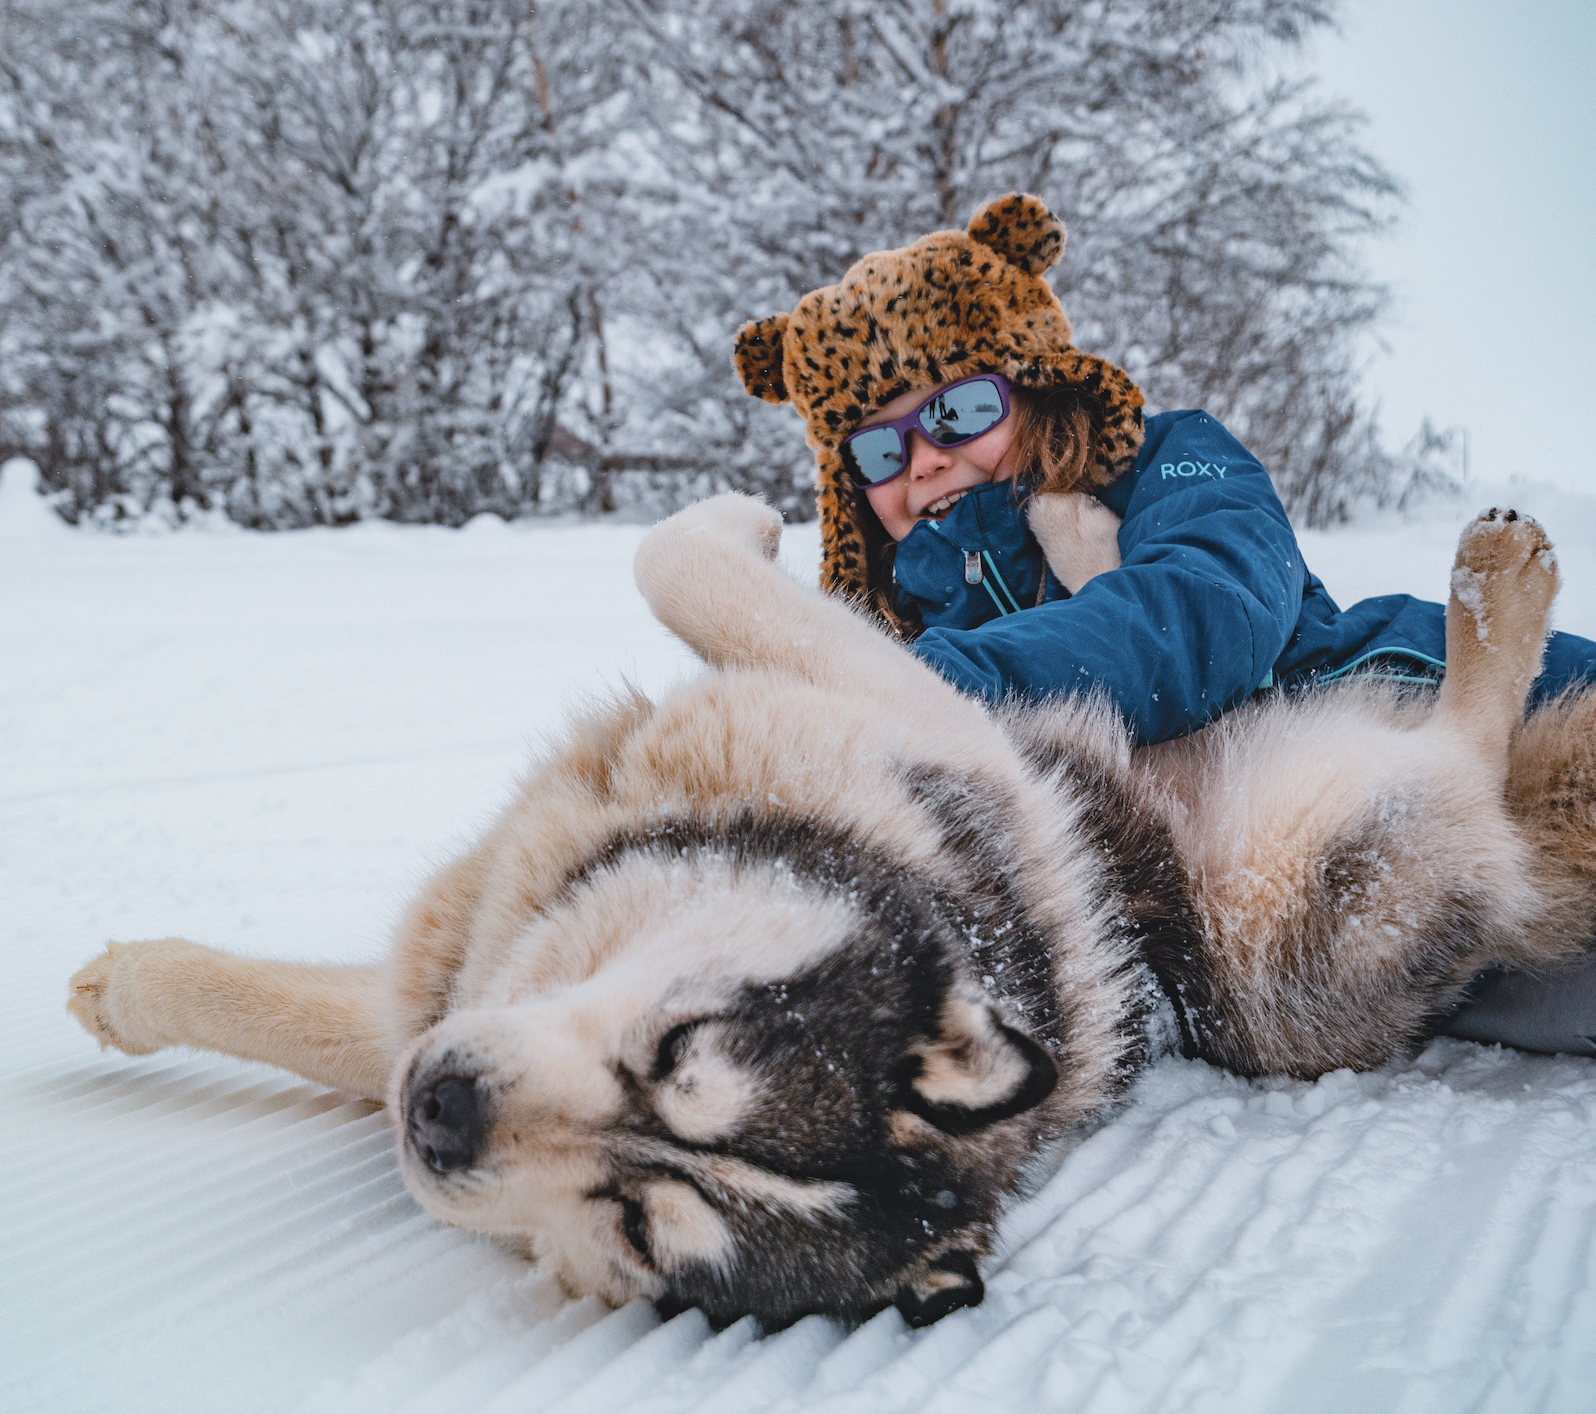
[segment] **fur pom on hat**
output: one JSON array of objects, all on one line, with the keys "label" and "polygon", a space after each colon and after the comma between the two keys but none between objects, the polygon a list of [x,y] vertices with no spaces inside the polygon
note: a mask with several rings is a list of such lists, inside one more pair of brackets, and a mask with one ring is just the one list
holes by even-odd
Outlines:
[{"label": "fur pom on hat", "polygon": [[979,209],[965,231],[937,231],[904,248],[873,253],[855,264],[836,285],[814,290],[791,312],[752,322],[738,332],[733,362],[748,392],[773,403],[791,401],[805,418],[807,442],[817,454],[823,554],[822,587],[865,599],[896,627],[888,586],[873,584],[870,569],[887,537],[862,496],[845,475],[839,444],[862,420],[912,388],[933,386],[981,372],[998,371],[1017,387],[1041,390],[1067,385],[1081,391],[1094,431],[1085,469],[1085,485],[1105,485],[1132,463],[1142,443],[1142,394],[1122,369],[1073,348],[1071,324],[1043,275],[1062,255],[1066,234],[1063,224],[1034,196],[1012,193]]}]

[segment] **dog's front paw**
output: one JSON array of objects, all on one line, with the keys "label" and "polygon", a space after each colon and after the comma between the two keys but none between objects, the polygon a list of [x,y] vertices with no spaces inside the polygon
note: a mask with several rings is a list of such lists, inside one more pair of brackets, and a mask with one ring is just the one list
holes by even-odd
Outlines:
[{"label": "dog's front paw", "polygon": [[656,525],[641,542],[634,558],[634,580],[658,619],[698,648],[708,621],[738,610],[734,607],[746,592],[750,561],[736,551],[751,551],[756,562],[773,560],[779,547],[781,521],[778,513],[754,496],[728,494],[697,502]]},{"label": "dog's front paw", "polygon": [[150,950],[166,947],[169,940],[164,941],[128,944],[109,943],[105,951],[78,970],[70,980],[67,1009],[103,1048],[113,1047],[130,1056],[147,1055],[168,1044],[139,1023],[138,965]]},{"label": "dog's front paw", "polygon": [[1092,495],[1084,493],[1040,493],[1031,498],[1026,511],[1028,522],[1055,577],[1074,595],[1096,575],[1118,568],[1122,564],[1117,539],[1122,520]]},{"label": "dog's front paw", "polygon": [[645,540],[707,536],[726,539],[750,548],[767,560],[774,560],[778,552],[782,525],[780,514],[759,498],[741,493],[728,493],[696,502],[658,524]]}]

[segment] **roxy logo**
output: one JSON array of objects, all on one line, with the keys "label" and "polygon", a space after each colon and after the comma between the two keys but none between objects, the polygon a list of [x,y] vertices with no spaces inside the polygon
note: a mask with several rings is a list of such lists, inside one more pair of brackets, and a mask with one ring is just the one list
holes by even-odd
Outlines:
[{"label": "roxy logo", "polygon": [[1163,463],[1160,467],[1162,478],[1205,476],[1223,479],[1228,468],[1224,465],[1187,461],[1176,463]]}]

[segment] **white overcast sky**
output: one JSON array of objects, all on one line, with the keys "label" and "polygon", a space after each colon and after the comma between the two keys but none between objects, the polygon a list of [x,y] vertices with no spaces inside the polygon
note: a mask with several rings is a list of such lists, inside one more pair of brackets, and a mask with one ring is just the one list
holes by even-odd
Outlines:
[{"label": "white overcast sky", "polygon": [[1596,400],[1596,0],[1347,0],[1341,35],[1319,40],[1313,59],[1323,92],[1346,99],[1366,114],[1365,145],[1406,184],[1408,201],[1395,234],[1372,244],[1367,253],[1375,275],[1391,284],[1396,299],[1380,350],[1372,350],[1366,385],[1380,404],[1389,442],[1405,441],[1426,414],[1438,425],[1469,429],[1474,478],[1495,481],[1516,474],[1596,493],[1596,455],[1588,435]]}]

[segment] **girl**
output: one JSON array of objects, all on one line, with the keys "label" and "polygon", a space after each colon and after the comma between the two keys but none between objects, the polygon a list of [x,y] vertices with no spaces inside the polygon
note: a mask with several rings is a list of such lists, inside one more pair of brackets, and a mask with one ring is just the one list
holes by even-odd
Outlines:
[{"label": "girl", "polygon": [[[1216,420],[1201,412],[1165,412],[1143,423],[1141,394],[1122,369],[1071,347],[1072,328],[1043,274],[1063,253],[1064,227],[1034,196],[1008,195],[979,210],[965,232],[936,232],[903,249],[867,255],[835,285],[807,294],[793,312],[748,324],[739,332],[734,362],[750,394],[798,406],[818,460],[824,588],[857,597],[956,686],[989,700],[1099,687],[1115,702],[1139,743],[1157,743],[1195,730],[1264,687],[1298,691],[1356,672],[1432,684],[1444,674],[1444,606],[1401,595],[1369,599],[1342,611],[1304,564],[1289,522],[1264,468]],[[1596,961],[1552,988],[1513,978],[1482,983],[1481,1000],[1459,1016],[1455,1034],[1596,1055]],[[1596,675],[1596,643],[1562,633],[1551,635],[1530,708]]]}]

